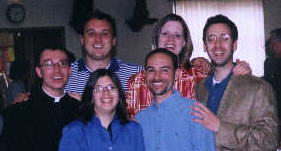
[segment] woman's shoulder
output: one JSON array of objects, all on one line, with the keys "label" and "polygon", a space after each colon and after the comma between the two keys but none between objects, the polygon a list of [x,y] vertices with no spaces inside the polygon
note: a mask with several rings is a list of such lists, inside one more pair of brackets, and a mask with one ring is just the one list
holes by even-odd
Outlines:
[{"label": "woman's shoulder", "polygon": [[141,128],[139,124],[140,123],[138,123],[135,121],[130,120],[128,123],[126,123],[125,127],[133,129],[140,129]]},{"label": "woman's shoulder", "polygon": [[64,130],[67,131],[80,131],[86,126],[83,122],[79,120],[76,120],[72,122],[64,127]]}]

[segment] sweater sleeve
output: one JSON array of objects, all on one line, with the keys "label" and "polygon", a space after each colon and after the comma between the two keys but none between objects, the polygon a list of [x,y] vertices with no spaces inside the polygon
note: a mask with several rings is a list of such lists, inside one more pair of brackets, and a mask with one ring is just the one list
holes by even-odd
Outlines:
[{"label": "sweater sleeve", "polygon": [[278,143],[278,122],[276,104],[276,100],[274,96],[272,88],[266,83],[258,85],[257,91],[251,93],[255,93],[254,100],[249,116],[250,120],[250,124],[246,125],[242,124],[233,123],[229,121],[227,122],[222,120],[221,125],[216,137],[216,141],[221,143],[216,145],[224,146],[231,149],[251,148],[251,150],[274,150]]}]

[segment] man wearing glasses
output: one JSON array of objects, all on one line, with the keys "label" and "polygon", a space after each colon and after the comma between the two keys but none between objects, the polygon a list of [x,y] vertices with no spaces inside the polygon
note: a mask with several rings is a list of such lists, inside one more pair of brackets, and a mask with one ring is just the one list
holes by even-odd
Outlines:
[{"label": "man wearing glasses", "polygon": [[54,48],[51,47],[43,49],[41,53],[35,69],[37,75],[42,81],[38,82],[32,91],[28,101],[19,104],[15,104],[3,111],[4,124],[3,133],[0,138],[0,151],[16,151],[20,150],[37,151],[56,151],[58,146],[59,141],[61,134],[62,128],[74,120],[74,113],[79,104],[79,102],[70,97],[65,91],[64,88],[70,74],[70,64],[65,50],[61,48]]},{"label": "man wearing glasses", "polygon": [[229,150],[238,151],[258,151],[272,150],[276,149],[278,141],[278,122],[276,105],[276,101],[271,87],[268,83],[257,77],[249,75],[236,76],[232,74],[232,68],[234,67],[233,58],[234,51],[237,49],[238,31],[236,25],[226,17],[222,15],[216,15],[208,19],[203,31],[204,48],[212,62],[214,69],[214,73],[210,75],[198,85],[196,93],[198,100],[203,102],[207,105],[205,106],[199,103],[193,106],[193,112],[192,114],[198,117],[194,121],[201,124],[215,133],[216,139],[216,145],[217,151]]}]

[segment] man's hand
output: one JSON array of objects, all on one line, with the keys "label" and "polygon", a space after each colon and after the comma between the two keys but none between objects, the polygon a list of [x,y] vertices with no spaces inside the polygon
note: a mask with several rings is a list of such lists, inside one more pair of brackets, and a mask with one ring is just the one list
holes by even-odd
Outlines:
[{"label": "man's hand", "polygon": [[70,96],[78,100],[79,101],[81,101],[81,95],[77,93],[73,92],[67,92],[69,96]]},{"label": "man's hand", "polygon": [[217,117],[217,116],[212,113],[209,109],[202,104],[198,102],[196,102],[192,107],[193,112],[191,114],[197,117],[198,118],[194,118],[193,121],[201,124],[205,127],[214,132],[218,132],[220,125],[220,121]]},{"label": "man's hand", "polygon": [[233,74],[236,75],[241,75],[252,74],[252,70],[249,64],[250,63],[248,63],[245,61],[241,61],[238,59],[236,59],[236,65],[233,69]]},{"label": "man's hand", "polygon": [[29,99],[30,95],[30,93],[20,93],[16,95],[14,99],[12,104],[15,104],[25,102]]}]

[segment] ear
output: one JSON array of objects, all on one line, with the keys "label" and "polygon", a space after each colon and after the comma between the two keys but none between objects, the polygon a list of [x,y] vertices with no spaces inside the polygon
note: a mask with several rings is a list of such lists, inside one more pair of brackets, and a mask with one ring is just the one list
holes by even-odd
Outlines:
[{"label": "ear", "polygon": [[82,34],[80,34],[80,45],[83,46],[84,44],[84,39]]},{"label": "ear", "polygon": [[116,37],[113,37],[112,41],[112,45],[115,46],[116,46],[117,42],[117,41]]},{"label": "ear", "polygon": [[233,46],[233,50],[236,51],[237,49],[237,44],[238,42],[236,41],[238,40],[234,41]]},{"label": "ear", "polygon": [[175,72],[175,78],[174,76],[175,80],[174,78],[175,81],[180,75],[180,69],[178,67]]},{"label": "ear", "polygon": [[204,52],[207,52],[207,50],[205,42],[203,42],[203,46]]},{"label": "ear", "polygon": [[37,67],[35,68],[37,76],[41,78],[42,78],[42,73],[40,67]]},{"label": "ear", "polygon": [[69,68],[69,75],[71,75],[72,71],[71,65]]}]

